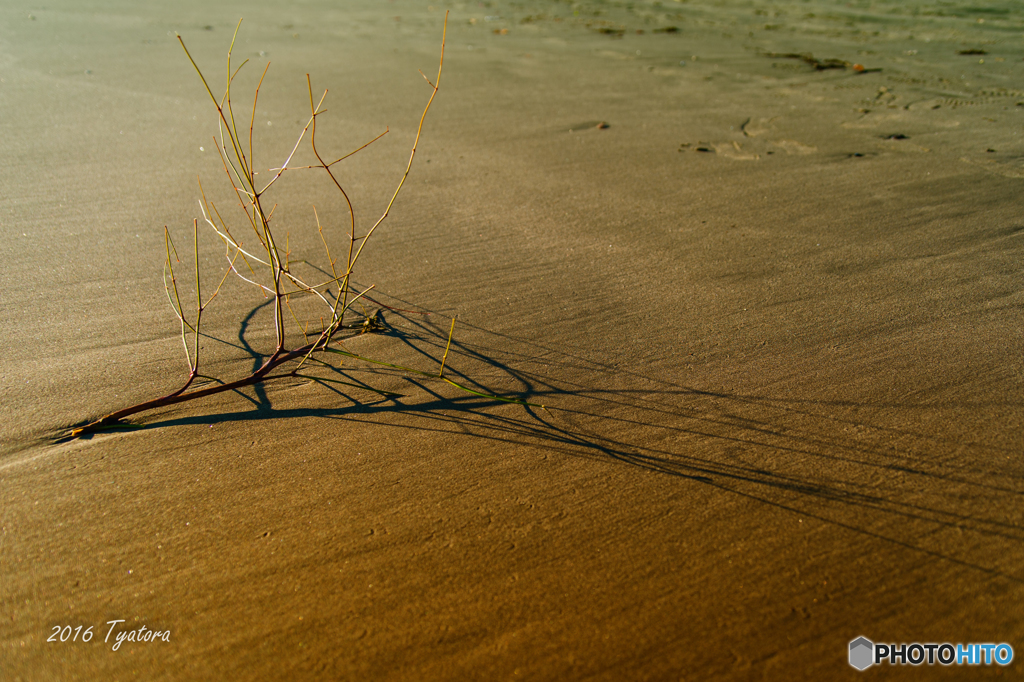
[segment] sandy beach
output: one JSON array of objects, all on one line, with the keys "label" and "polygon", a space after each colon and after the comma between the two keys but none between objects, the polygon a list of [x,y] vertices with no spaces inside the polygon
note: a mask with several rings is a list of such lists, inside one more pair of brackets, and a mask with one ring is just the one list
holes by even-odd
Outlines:
[{"label": "sandy beach", "polygon": [[[848,663],[849,643],[861,636],[876,643],[1007,643],[1024,657],[1024,20],[1015,1],[557,2],[184,2],[165,8],[115,0],[15,2],[0,7],[0,322],[0,669],[7,680],[842,680],[866,676]],[[343,342],[353,354],[436,372],[456,318],[445,374],[485,396],[416,373],[345,359],[345,378],[401,398],[298,376],[133,416],[128,428],[69,440],[70,428],[177,389],[188,374],[178,323],[164,288],[165,225],[188,266],[201,189],[242,221],[216,149],[216,110],[174,35],[179,33],[216,92],[223,89],[226,52],[238,19],[236,105],[249,123],[253,90],[269,62],[254,116],[254,164],[265,178],[286,159],[310,113],[309,90],[329,90],[316,142],[336,158],[387,131],[387,136],[336,166],[363,230],[379,217],[402,175],[430,87],[449,10],[444,70],[409,179],[354,274],[388,328]],[[272,305],[233,275],[203,317],[203,373],[230,380],[251,373],[274,348]],[[335,254],[347,247],[344,201],[320,173],[294,170],[271,190],[275,224],[292,260],[327,268],[316,215]],[[899,679],[1019,677],[1021,662],[971,666],[878,664]],[[214,289],[225,269],[224,247],[211,230],[199,230],[200,267]],[[115,644],[118,633],[144,628],[168,637]],[[80,625],[91,641],[59,641]]]}]

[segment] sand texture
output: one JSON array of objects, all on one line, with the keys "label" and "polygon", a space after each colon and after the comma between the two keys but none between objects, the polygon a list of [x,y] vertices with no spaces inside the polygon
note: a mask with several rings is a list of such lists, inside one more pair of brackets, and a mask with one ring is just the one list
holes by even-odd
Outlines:
[{"label": "sand texture", "polygon": [[[0,368],[0,677],[6,680],[789,680],[860,679],[847,660],[848,642],[1008,642],[1024,655],[1024,16],[1011,0],[807,2],[409,2],[405,1],[157,3],[53,0],[44,6],[14,0],[0,6]],[[403,398],[295,378],[132,417],[137,429],[62,440],[69,427],[176,389],[187,372],[177,322],[163,289],[164,225],[187,255],[200,197],[197,176],[219,205],[238,214],[214,147],[215,111],[174,36],[177,31],[219,90],[228,42],[240,16],[238,106],[248,114],[252,89],[270,61],[254,120],[257,166],[280,165],[309,114],[306,74],[329,93],[317,143],[339,156],[389,128],[388,136],[338,166],[361,226],[373,223],[400,178],[429,89],[418,72],[435,73],[444,11],[451,9],[444,75],[408,183],[355,275],[383,308],[389,331],[346,341],[352,352],[431,372],[437,368],[453,316],[458,322],[445,373],[479,391],[545,405],[545,410],[477,396],[420,375],[346,360],[347,376]],[[205,371],[227,378],[246,375],[274,345],[270,308],[258,291],[231,277],[204,319]],[[313,206],[338,249],[344,241],[344,204],[319,175],[294,172],[272,191],[292,259],[324,263]],[[170,633],[168,642],[103,642],[112,621]],[[209,230],[200,232],[201,268],[213,281],[224,271],[223,248]],[[63,625],[95,628],[91,642],[46,642]],[[963,670],[973,679],[1019,676],[1017,662]],[[927,665],[888,668],[897,679],[958,674]]]}]

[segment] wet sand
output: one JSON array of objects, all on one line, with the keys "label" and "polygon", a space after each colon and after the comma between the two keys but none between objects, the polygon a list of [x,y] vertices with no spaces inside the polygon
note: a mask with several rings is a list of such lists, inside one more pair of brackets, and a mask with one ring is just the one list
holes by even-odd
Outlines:
[{"label": "wet sand", "polygon": [[[1021,649],[1024,541],[1024,222],[1021,218],[1024,26],[1011,3],[780,3],[688,3],[348,3],[349,7],[187,4],[167,11],[108,1],[0,8],[0,116],[5,162],[0,168],[0,318],[5,329],[0,387],[1,665],[7,679],[842,679],[860,674],[847,664],[848,642],[1006,642]],[[55,443],[70,426],[177,388],[186,372],[177,323],[163,290],[164,224],[183,246],[199,213],[197,176],[224,207],[232,205],[211,137],[217,131],[209,100],[173,36],[177,30],[212,81],[223,82],[223,58],[239,15],[245,18],[234,55],[252,60],[238,80],[246,112],[258,74],[271,62],[257,109],[257,166],[278,165],[309,115],[305,74],[330,91],[318,143],[341,155],[390,127],[384,139],[346,161],[341,174],[364,226],[379,214],[400,177],[429,88],[416,70],[435,71],[444,9],[451,9],[445,71],[408,184],[356,275],[384,309],[390,331],[347,341],[353,352],[428,371],[438,366],[452,317],[459,319],[446,372],[483,392],[545,404],[545,410],[478,397],[417,375],[354,363],[348,376],[404,398],[295,379],[138,416],[139,429]],[[240,377],[273,348],[273,328],[263,296],[230,279],[205,320],[207,373]],[[311,206],[342,244],[344,206],[320,178],[294,173],[274,191],[293,258],[325,263]],[[113,645],[118,630],[170,631],[169,641]],[[94,626],[91,642],[46,642],[56,626]],[[219,280],[224,251],[204,232],[202,268]],[[972,677],[1013,676],[1017,663],[971,669]],[[913,679],[937,673],[928,665],[887,671]]]}]

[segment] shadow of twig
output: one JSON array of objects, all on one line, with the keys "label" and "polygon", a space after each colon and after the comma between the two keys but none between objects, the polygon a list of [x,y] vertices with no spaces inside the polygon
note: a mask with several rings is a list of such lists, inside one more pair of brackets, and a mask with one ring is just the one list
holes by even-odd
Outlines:
[{"label": "shadow of twig", "polygon": [[[552,348],[463,323],[459,326],[468,340],[454,340],[448,366],[464,383],[496,396],[495,385],[514,386],[510,393],[528,402],[547,405],[543,410],[460,393],[420,377],[404,377],[415,389],[403,396],[365,401],[324,383],[347,403],[340,407],[276,409],[266,391],[251,399],[257,409],[198,417],[160,418],[145,425],[144,429],[250,420],[312,418],[373,422],[378,427],[461,434],[470,438],[619,463],[717,489],[967,567],[1020,582],[1023,578],[946,551],[931,535],[948,530],[968,532],[985,541],[1018,544],[1024,541],[1024,527],[1019,518],[1024,481],[988,465],[990,457],[963,458],[940,437],[884,424],[875,426],[857,418],[862,404],[705,391],[621,368],[566,347]],[[447,340],[447,325],[431,317],[390,312],[388,337],[427,362],[435,364]],[[346,370],[346,379],[363,383],[358,372],[377,376],[403,373],[381,368]],[[1003,455],[998,449],[975,446],[977,453]],[[932,406],[903,405],[908,410],[936,409]],[[865,433],[849,435],[852,426]]]}]

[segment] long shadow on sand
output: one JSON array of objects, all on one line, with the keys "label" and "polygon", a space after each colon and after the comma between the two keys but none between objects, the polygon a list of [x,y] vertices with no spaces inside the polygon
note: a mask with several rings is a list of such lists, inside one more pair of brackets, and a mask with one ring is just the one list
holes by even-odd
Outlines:
[{"label": "long shadow on sand", "polygon": [[[322,384],[345,401],[340,407],[277,409],[271,403],[272,388],[246,395],[254,409],[196,417],[156,418],[144,426],[148,428],[272,419],[318,418],[372,422],[378,428],[426,430],[534,448],[538,451],[617,462],[740,496],[941,559],[1022,583],[1024,579],[978,558],[1020,548],[1024,533],[1020,513],[1024,484],[1019,475],[1002,469],[1011,452],[992,447],[960,443],[884,423],[874,424],[858,415],[865,408],[880,409],[886,406],[704,391],[591,359],[563,347],[557,349],[463,325],[471,339],[501,338],[501,344],[454,341],[449,366],[459,381],[484,392],[548,405],[545,409],[515,405],[467,394],[415,377],[402,377],[414,387],[404,398],[366,400],[331,383]],[[426,315],[389,313],[392,339],[434,364],[448,335]],[[346,370],[345,380],[371,379],[403,373],[388,369]],[[941,539],[948,534],[969,536],[975,548],[952,553]],[[935,410],[935,405],[899,405],[901,410]],[[244,328],[238,339],[257,357],[244,339]]]}]

